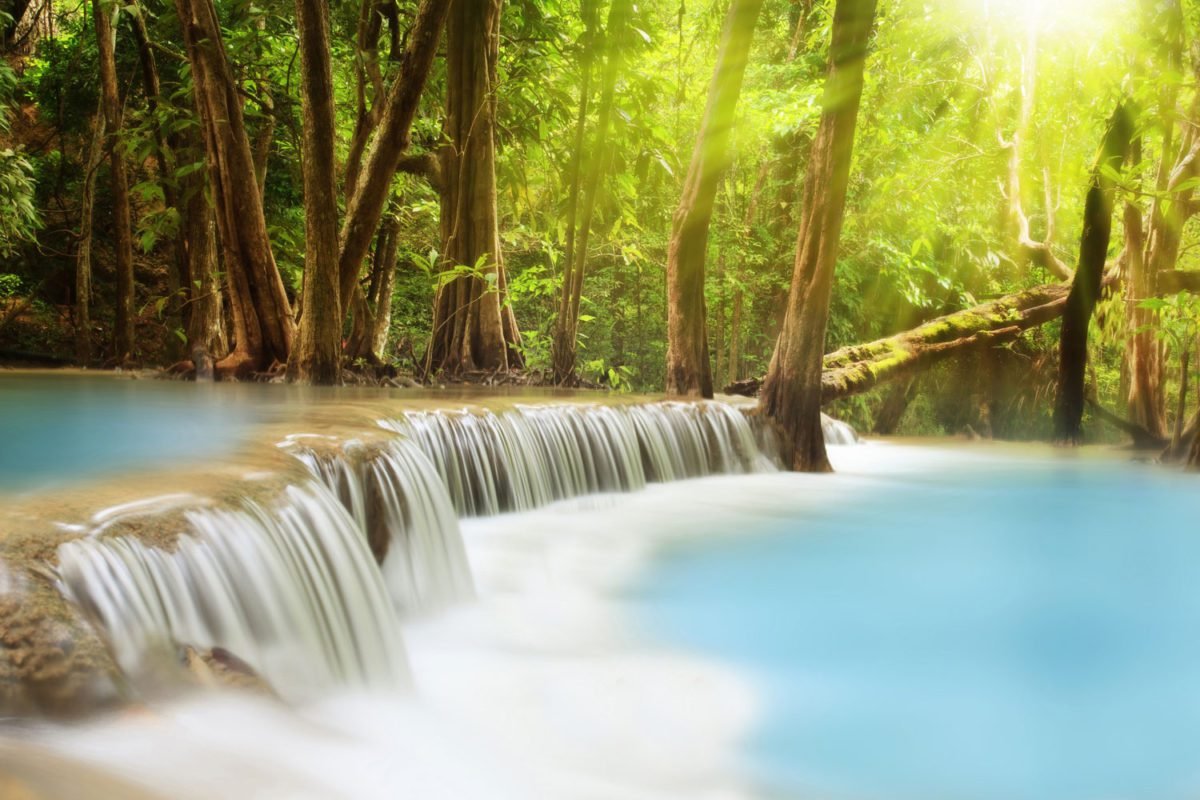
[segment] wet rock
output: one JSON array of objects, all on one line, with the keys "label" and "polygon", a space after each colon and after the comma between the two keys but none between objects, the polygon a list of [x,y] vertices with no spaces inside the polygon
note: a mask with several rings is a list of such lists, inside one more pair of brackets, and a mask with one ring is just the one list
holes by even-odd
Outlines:
[{"label": "wet rock", "polygon": [[230,688],[253,692],[274,697],[277,696],[274,690],[250,665],[234,654],[224,648],[217,646],[210,649],[201,649],[185,644],[180,649],[182,663],[195,680],[203,686],[210,688]]},{"label": "wet rock", "polygon": [[112,705],[120,700],[118,670],[105,645],[72,605],[42,576],[15,570],[1,582],[8,591],[0,591],[0,714],[44,713],[58,715],[73,715]]}]

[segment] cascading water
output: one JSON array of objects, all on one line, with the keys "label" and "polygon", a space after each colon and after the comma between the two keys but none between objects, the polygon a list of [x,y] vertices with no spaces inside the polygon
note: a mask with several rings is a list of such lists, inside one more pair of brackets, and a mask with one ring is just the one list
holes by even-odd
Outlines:
[{"label": "cascading water", "polygon": [[823,435],[827,445],[851,445],[859,443],[859,438],[856,431],[846,423],[823,414],[821,418]]},{"label": "cascading water", "polygon": [[284,446],[339,498],[358,526],[380,563],[389,591],[398,608],[407,613],[427,612],[473,596],[474,592],[456,513],[435,467],[413,443],[399,438],[369,445],[354,439],[333,450],[317,448],[306,436],[289,439]]},{"label": "cascading water", "polygon": [[181,643],[201,648],[222,647],[242,658],[284,696],[301,696],[330,685],[343,684],[389,687],[403,685],[408,671],[397,619],[380,574],[357,527],[337,499],[319,484],[288,487],[282,502],[271,508],[247,501],[243,510],[200,509],[185,514],[190,533],[181,535],[172,551],[151,547],[131,537],[84,538],[62,544],[58,551],[62,588],[69,597],[93,615],[107,635],[118,663],[127,674],[138,676],[154,665],[154,658],[170,657]]},{"label": "cascading water", "polygon": [[621,406],[581,405],[520,406],[502,413],[463,411],[412,412],[381,424],[410,438],[432,461],[460,515],[475,516],[530,509],[561,499],[593,493],[637,490],[649,482],[663,482],[714,474],[771,471],[774,466],[760,449],[753,429],[743,413],[725,403],[663,403]]}]

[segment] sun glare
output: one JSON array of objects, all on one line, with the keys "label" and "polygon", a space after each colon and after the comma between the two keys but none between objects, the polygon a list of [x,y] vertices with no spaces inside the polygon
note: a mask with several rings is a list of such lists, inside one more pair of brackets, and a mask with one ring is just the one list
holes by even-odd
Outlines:
[{"label": "sun glare", "polygon": [[1115,23],[1120,0],[972,0],[981,10],[986,22],[992,25],[1047,34],[1084,34],[1108,28]]}]

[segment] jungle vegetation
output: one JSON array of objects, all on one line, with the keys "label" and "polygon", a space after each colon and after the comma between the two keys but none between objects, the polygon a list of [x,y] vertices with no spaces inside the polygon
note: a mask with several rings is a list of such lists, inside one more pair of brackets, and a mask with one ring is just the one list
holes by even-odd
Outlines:
[{"label": "jungle vegetation", "polygon": [[707,397],[722,389],[761,396],[761,409],[781,427],[793,467],[827,469],[818,419],[822,408],[876,433],[958,434],[1080,442],[1125,437],[1200,465],[1200,314],[1196,188],[1200,187],[1200,4],[1185,0],[253,0],[0,0],[0,361],[94,367],[157,367],[200,380],[269,378],[319,384],[357,381],[524,382]]}]

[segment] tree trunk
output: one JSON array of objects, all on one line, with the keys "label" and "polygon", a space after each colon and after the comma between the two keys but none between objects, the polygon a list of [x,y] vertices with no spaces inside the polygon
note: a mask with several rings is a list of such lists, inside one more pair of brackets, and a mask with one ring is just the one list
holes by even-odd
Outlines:
[{"label": "tree trunk", "polygon": [[675,213],[667,260],[668,337],[666,391],[668,395],[713,397],[713,385],[705,315],[704,276],[708,236],[717,188],[731,160],[729,151],[734,119],[755,26],[763,0],[733,0],[726,19],[707,104],[678,208]]},{"label": "tree trunk", "polygon": [[605,48],[607,52],[595,133],[589,152],[589,168],[583,186],[582,209],[574,240],[573,257],[564,266],[564,279],[560,297],[560,305],[552,340],[552,359],[555,382],[561,384],[575,381],[579,315],[584,274],[586,267],[591,226],[601,182],[610,154],[609,132],[615,101],[615,89],[626,44],[625,32],[632,12],[632,0],[612,0],[607,23]]},{"label": "tree trunk", "polygon": [[912,398],[916,379],[911,377],[894,384],[887,393],[883,402],[876,414],[873,423],[872,432],[878,435],[893,435],[899,426]]},{"label": "tree trunk", "polygon": [[[340,281],[339,294],[343,307],[342,320],[361,269],[386,206],[392,181],[408,145],[411,127],[452,3],[447,0],[422,0],[409,33],[398,75],[389,90],[377,131],[369,149],[352,197],[348,201],[340,239],[339,267]],[[450,61],[460,60],[464,57],[450,49],[448,55]]]},{"label": "tree trunk", "polygon": [[369,286],[365,294],[357,285],[351,303],[353,321],[346,354],[349,359],[362,359],[370,363],[381,364],[390,324],[392,285],[399,246],[398,223],[394,215],[389,213],[381,223],[372,260]]},{"label": "tree trunk", "polygon": [[303,101],[303,169],[306,243],[302,301],[304,312],[299,325],[297,340],[289,367],[289,381],[327,385],[336,383],[340,375],[340,343],[342,324],[337,261],[338,231],[336,183],[334,91],[330,50],[328,4],[322,0],[295,0],[300,43]]},{"label": "tree trunk", "polygon": [[[184,204],[180,242],[184,251],[189,300],[186,312],[188,348],[189,354],[204,353],[204,361],[211,362],[213,353],[224,354],[228,348],[223,319],[221,289],[217,266],[217,238],[215,217],[206,192],[207,184],[204,173],[198,172],[187,177],[180,191]],[[200,376],[199,363],[196,376]]]},{"label": "tree trunk", "polygon": [[505,296],[506,289],[498,229],[494,139],[496,68],[498,55],[501,0],[459,0],[453,5],[447,27],[447,77],[448,85],[445,136],[450,145],[443,152],[444,187],[441,214],[443,271],[460,270],[460,274],[442,283],[435,299],[432,340],[428,358],[428,372],[458,373],[475,370],[506,370],[518,364],[516,331]]},{"label": "tree trunk", "polygon": [[1055,438],[1062,444],[1079,444],[1082,436],[1081,424],[1084,409],[1088,330],[1092,314],[1099,298],[1112,227],[1113,199],[1115,188],[1111,175],[1119,169],[1128,152],[1132,134],[1132,121],[1124,105],[1118,107],[1108,127],[1085,202],[1084,222],[1080,245],[1080,256],[1064,312],[1059,351],[1059,362],[1055,416]]},{"label": "tree trunk", "polygon": [[857,118],[862,93],[865,62],[876,9],[876,0],[836,0],[822,117],[811,150],[804,191],[804,210],[800,226],[793,277],[784,322],[763,388],[761,407],[781,430],[785,463],[798,471],[830,471],[821,425],[822,364],[831,293],[844,212]]},{"label": "tree trunk", "polygon": [[96,176],[104,150],[105,130],[105,116],[99,109],[92,121],[92,133],[85,170],[81,203],[81,224],[76,262],[75,291],[76,295],[75,318],[76,359],[80,366],[86,367],[90,364],[92,356],[90,307],[92,279],[93,220]]},{"label": "tree trunk", "polygon": [[[577,224],[586,138],[587,121],[591,99],[591,84],[595,49],[597,45],[596,20],[596,3],[592,0],[581,0],[581,14],[585,30],[580,45],[580,62],[581,82],[579,105],[575,125],[572,158],[569,170],[562,286],[559,304],[566,302],[566,287],[571,286],[575,261]],[[559,337],[565,333],[557,323],[552,340],[552,366],[557,384],[573,379],[574,358],[566,356],[569,349]]]},{"label": "tree trunk", "polygon": [[[361,4],[355,42],[356,106],[356,119],[347,154],[343,187],[347,203],[355,192],[366,147],[380,120],[385,98],[383,74],[379,64],[378,43],[381,33],[382,21],[377,0],[364,0]],[[372,89],[372,96],[368,100],[368,88]]]},{"label": "tree trunk", "polygon": [[223,373],[243,374],[287,363],[293,335],[293,324],[289,302],[270,247],[260,193],[249,177],[254,175],[254,163],[243,117],[240,96],[225,52],[213,0],[176,0],[195,90],[197,108],[204,132],[207,165],[226,268],[234,323],[235,349],[216,366]]},{"label": "tree trunk", "polygon": [[[159,112],[161,105],[161,86],[156,59],[141,6],[137,4],[129,15],[131,25],[137,45],[148,112],[154,121],[155,157],[166,206],[182,214],[175,178],[175,160],[171,134]],[[184,299],[189,293],[185,286],[187,267],[182,239],[183,229],[182,223],[175,239],[169,243],[169,254],[167,265],[168,301],[166,307],[166,323],[169,330],[167,350],[175,356],[180,355],[175,333],[186,328],[183,317]]]},{"label": "tree trunk", "polygon": [[124,364],[132,358],[134,347],[133,311],[134,301],[134,276],[131,221],[128,184],[120,135],[122,128],[122,109],[116,72],[115,51],[116,30],[114,23],[120,9],[115,3],[93,0],[93,11],[98,45],[102,103],[107,133],[111,137],[109,148],[111,192],[113,209],[113,243],[116,272],[116,290],[113,356],[117,364]]},{"label": "tree trunk", "polygon": [[1173,450],[1179,449],[1184,428],[1184,419],[1186,414],[1189,379],[1190,346],[1185,346],[1180,356],[1180,387],[1171,446]]},{"label": "tree trunk", "polygon": [[259,96],[262,119],[259,127],[255,134],[252,145],[252,156],[255,184],[261,198],[265,196],[266,181],[270,155],[277,123],[273,100],[268,92],[264,89],[260,89]]}]

